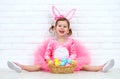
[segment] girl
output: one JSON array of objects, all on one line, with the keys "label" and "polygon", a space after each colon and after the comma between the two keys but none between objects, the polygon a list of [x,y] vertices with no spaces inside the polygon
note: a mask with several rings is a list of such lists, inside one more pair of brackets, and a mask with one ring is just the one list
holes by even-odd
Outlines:
[{"label": "girl", "polygon": [[18,72],[21,72],[23,70],[30,71],[30,72],[34,71],[45,70],[49,70],[47,63],[49,60],[53,60],[55,58],[61,59],[62,58],[69,58],[75,60],[76,60],[77,64],[75,68],[75,70],[79,70],[92,71],[99,71],[106,72],[110,70],[114,65],[114,60],[112,59],[108,61],[108,62],[103,65],[97,66],[92,66],[88,65],[90,64],[90,56],[88,52],[84,47],[85,46],[82,46],[80,42],[78,42],[68,36],[72,35],[72,31],[70,27],[70,23],[69,23],[68,19],[64,18],[65,17],[61,17],[56,20],[55,26],[51,26],[49,30],[51,32],[53,31],[55,33],[55,37],[51,38],[44,42],[42,46],[39,48],[35,54],[35,65],[24,65],[17,63],[8,61],[7,63],[9,68]]}]

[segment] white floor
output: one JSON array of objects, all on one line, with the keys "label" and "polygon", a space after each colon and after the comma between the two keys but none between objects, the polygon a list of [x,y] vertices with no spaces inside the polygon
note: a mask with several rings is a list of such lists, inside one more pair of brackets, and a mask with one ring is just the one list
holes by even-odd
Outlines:
[{"label": "white floor", "polygon": [[14,71],[7,69],[0,69],[0,79],[120,79],[120,69],[113,69],[106,73],[100,72],[91,72],[83,71],[75,72],[72,74],[55,74],[48,72],[41,71],[37,72],[28,72],[24,71],[21,73],[17,73]]}]

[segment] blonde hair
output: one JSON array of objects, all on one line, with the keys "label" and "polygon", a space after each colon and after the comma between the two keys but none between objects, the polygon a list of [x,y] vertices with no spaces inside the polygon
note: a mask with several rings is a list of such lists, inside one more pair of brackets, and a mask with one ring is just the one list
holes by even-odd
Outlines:
[{"label": "blonde hair", "polygon": [[[70,23],[69,20],[63,17],[64,18],[58,18],[60,19],[56,20],[55,25],[56,27],[59,21],[66,21],[68,25],[69,33],[67,35],[71,36],[72,35],[72,31],[70,27]],[[53,30],[54,28],[53,24],[49,29],[50,34]]]}]

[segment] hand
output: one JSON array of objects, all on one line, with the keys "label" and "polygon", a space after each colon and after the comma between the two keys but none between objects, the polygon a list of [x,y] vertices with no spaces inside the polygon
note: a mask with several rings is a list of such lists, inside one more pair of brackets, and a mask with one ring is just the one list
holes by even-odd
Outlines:
[{"label": "hand", "polygon": [[46,60],[48,65],[54,64],[53,63],[53,61],[49,59],[50,60]]},{"label": "hand", "polygon": [[46,59],[47,64],[49,61],[52,61],[50,59]]}]

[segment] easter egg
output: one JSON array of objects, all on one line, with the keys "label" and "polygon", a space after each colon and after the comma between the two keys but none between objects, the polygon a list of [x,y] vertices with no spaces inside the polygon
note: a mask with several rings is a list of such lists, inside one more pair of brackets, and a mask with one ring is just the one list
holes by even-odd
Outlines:
[{"label": "easter egg", "polygon": [[73,61],[70,63],[75,65],[77,62],[75,60],[71,60]]},{"label": "easter egg", "polygon": [[70,64],[66,64],[65,66],[70,66]]},{"label": "easter egg", "polygon": [[64,66],[65,64],[65,62],[60,62],[60,66]]},{"label": "easter egg", "polygon": [[48,64],[53,64],[53,62],[54,61],[50,60],[49,59]]},{"label": "easter egg", "polygon": [[61,61],[66,63],[67,61],[67,59],[66,58],[62,58]]},{"label": "easter egg", "polygon": [[59,60],[60,59],[56,58],[55,57],[54,62],[58,62]]},{"label": "easter egg", "polygon": [[55,62],[55,66],[59,66],[60,64],[60,62]]},{"label": "easter egg", "polygon": [[73,61],[70,59],[68,59],[67,62],[69,64]]}]

